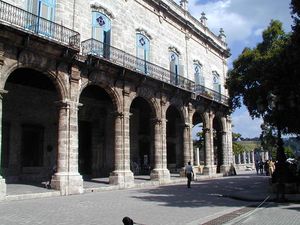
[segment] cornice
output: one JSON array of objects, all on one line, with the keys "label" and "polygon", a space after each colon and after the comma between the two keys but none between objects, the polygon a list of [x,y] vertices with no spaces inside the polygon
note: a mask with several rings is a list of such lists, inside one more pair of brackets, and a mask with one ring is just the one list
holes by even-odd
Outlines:
[{"label": "cornice", "polygon": [[[185,11],[178,5],[174,2],[170,1],[170,5],[172,2],[172,6],[176,7],[183,14],[181,15],[176,12],[166,3],[161,0],[145,0],[145,1],[150,3],[150,4],[154,5],[160,9],[160,11],[164,11],[165,15],[170,18],[171,18],[178,23],[184,28],[190,30],[190,34],[194,33],[193,34],[204,41],[204,42],[208,44],[218,52],[222,55],[227,58],[231,55],[228,48],[224,48],[209,36],[202,31],[197,27],[195,26],[197,25],[201,26],[200,21],[198,22],[200,23],[195,25],[195,21],[189,20],[189,18],[184,18],[183,15],[185,15],[196,20],[189,12]],[[210,31],[207,27],[203,27],[203,28],[217,39],[219,39],[219,37]],[[220,42],[222,42],[221,39]],[[226,43],[223,44],[226,45]]]}]

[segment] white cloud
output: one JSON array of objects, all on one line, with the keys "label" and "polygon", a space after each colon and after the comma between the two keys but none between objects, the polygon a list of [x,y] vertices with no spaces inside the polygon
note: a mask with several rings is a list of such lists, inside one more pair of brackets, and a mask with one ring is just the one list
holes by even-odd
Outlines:
[{"label": "white cloud", "polygon": [[261,133],[261,129],[260,127],[263,121],[261,120],[263,119],[254,119],[254,120],[249,116],[248,111],[244,108],[238,110],[232,114],[233,126],[233,132],[238,133],[239,133],[243,136],[241,137],[248,138],[259,137],[260,133]]},{"label": "white cloud", "polygon": [[255,30],[254,33],[255,36],[261,36],[264,29],[265,28],[259,28]]},{"label": "white cloud", "polygon": [[[222,27],[225,31],[229,45],[229,47],[235,42],[243,41],[245,44],[247,38],[248,40],[253,35],[258,34],[258,29],[265,29],[272,19],[278,19],[283,22],[285,30],[290,31],[291,20],[289,6],[290,0],[218,0],[210,1],[196,0],[189,0],[189,11],[195,18],[199,19],[202,12],[205,12],[208,19],[208,26],[214,33],[218,34],[220,28]],[[178,4],[180,0],[175,0]]]}]

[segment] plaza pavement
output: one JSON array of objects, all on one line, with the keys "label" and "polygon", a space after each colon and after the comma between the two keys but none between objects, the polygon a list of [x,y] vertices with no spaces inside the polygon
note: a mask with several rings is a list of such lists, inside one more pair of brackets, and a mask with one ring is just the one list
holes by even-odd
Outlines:
[{"label": "plaza pavement", "polygon": [[[135,188],[123,190],[109,189],[106,190],[94,189],[82,195],[64,196],[57,196],[53,195],[47,198],[35,198],[24,200],[9,201],[10,199],[0,202],[0,225],[37,224],[50,225],[77,225],[81,224],[92,225],[96,224],[111,225],[120,225],[123,217],[128,216],[132,218],[136,222],[147,225],[195,225],[204,224],[208,225],[217,224],[267,224],[260,220],[268,221],[268,217],[272,217],[273,224],[297,224],[288,222],[293,221],[300,221],[299,208],[300,210],[300,204],[289,204],[265,203],[258,207],[262,200],[273,198],[268,191],[268,177],[262,176],[258,176],[252,171],[232,177],[225,177],[213,179],[206,179],[193,182],[191,190],[187,188],[184,180],[178,180],[173,184],[161,186],[146,186],[140,185]],[[289,198],[296,199],[300,196],[286,196]],[[51,190],[44,193],[57,193]]]}]

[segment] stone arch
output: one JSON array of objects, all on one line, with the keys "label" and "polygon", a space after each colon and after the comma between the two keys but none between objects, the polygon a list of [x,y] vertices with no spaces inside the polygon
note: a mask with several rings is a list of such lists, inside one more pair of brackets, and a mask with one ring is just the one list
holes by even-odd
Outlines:
[{"label": "stone arch", "polygon": [[130,113],[130,118],[129,122],[130,128],[130,155],[131,169],[134,175],[150,175],[151,168],[154,168],[155,159],[154,132],[154,124],[153,119],[156,119],[156,110],[151,99],[146,97],[142,95],[136,95],[130,96],[132,97],[129,109]]},{"label": "stone arch", "polygon": [[[205,133],[207,128],[206,126],[207,122],[205,120],[205,116],[204,112],[196,109],[192,116],[192,122],[191,120],[192,126],[192,132],[195,136],[198,132],[202,132],[202,135],[196,137],[195,142],[193,141],[194,161],[194,165],[198,166],[203,165],[205,164],[206,160],[205,143],[205,139],[207,138]],[[200,125],[202,122],[202,126],[197,126],[195,125]]]},{"label": "stone arch", "polygon": [[185,116],[185,109],[183,105],[171,103],[166,108],[166,118],[167,122],[166,125],[167,159],[167,168],[172,172],[177,172],[179,168],[184,167],[184,129],[186,125],[187,120],[186,122],[185,118],[188,118],[188,115]]},{"label": "stone arch", "polygon": [[115,93],[106,83],[98,82],[92,82],[86,81],[81,86],[78,95],[78,102],[82,104],[78,111],[78,171],[86,179],[98,177],[106,177],[113,169],[113,164],[109,163],[114,161],[114,151],[115,131],[114,127],[115,123],[115,112],[120,112],[116,103]]},{"label": "stone arch", "polygon": [[21,65],[17,62],[12,65],[4,72],[2,76],[1,89],[4,89],[7,80],[11,74],[15,71],[19,69],[31,69],[39,72],[47,76],[53,83],[56,89],[58,95],[61,100],[67,99],[69,98],[67,85],[65,83],[61,76],[59,76],[51,70],[48,69],[46,70],[40,67],[35,64],[23,64],[20,66]]},{"label": "stone arch", "polygon": [[168,108],[172,106],[176,108],[178,110],[180,117],[180,118],[183,123],[188,122],[187,119],[188,121],[188,113],[184,106],[181,102],[177,101],[173,101],[171,100],[167,106],[166,109],[166,113],[168,109]]},{"label": "stone arch", "polygon": [[223,165],[224,155],[224,147],[222,142],[223,140],[223,129],[222,120],[219,114],[217,112],[214,117],[212,122],[213,128],[213,133],[214,159],[214,164],[215,164],[217,169],[217,173],[220,173],[221,171],[221,166]]},{"label": "stone arch", "polygon": [[156,99],[153,92],[150,88],[143,87],[139,88],[135,94],[131,95],[131,99],[130,106],[136,97],[141,97],[146,101],[147,101],[152,111],[152,115],[154,119],[155,118],[159,117],[160,107],[160,106],[156,100]]},{"label": "stone arch", "polygon": [[[2,110],[3,116],[2,126],[4,135],[6,140],[1,143],[6,148],[7,160],[8,164],[6,167],[6,177],[10,179],[15,176],[25,181],[40,182],[42,177],[49,177],[48,169],[53,167],[57,161],[58,135],[58,121],[59,121],[56,102],[68,98],[67,84],[63,76],[59,76],[50,69],[51,65],[45,66],[38,66],[36,62],[33,62],[34,59],[23,63],[16,63],[10,64],[2,75],[2,89],[7,88],[8,92],[4,97]],[[13,136],[15,141],[13,145],[6,144]],[[29,167],[33,168],[31,172],[27,172]],[[18,113],[21,108],[23,113]],[[13,134],[19,134],[14,137]]]},{"label": "stone arch", "polygon": [[101,87],[99,88],[103,88],[110,97],[112,102],[113,106],[115,112],[121,112],[123,111],[122,107],[121,100],[119,93],[112,88],[108,83],[98,82],[92,82],[88,80],[86,82],[82,83],[82,84],[78,93],[77,100],[78,103],[79,101],[79,99],[82,92],[85,88],[91,85],[95,85]]}]

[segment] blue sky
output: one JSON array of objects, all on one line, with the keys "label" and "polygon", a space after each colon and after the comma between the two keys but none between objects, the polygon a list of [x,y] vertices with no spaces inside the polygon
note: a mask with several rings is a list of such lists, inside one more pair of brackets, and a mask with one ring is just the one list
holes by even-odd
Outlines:
[{"label": "blue sky", "polygon": [[[242,51],[246,47],[255,47],[257,43],[261,41],[261,36],[262,32],[269,24],[272,19],[280,20],[283,24],[285,31],[290,32],[292,21],[289,8],[290,0],[189,0],[189,11],[195,18],[199,19],[202,12],[205,12],[208,19],[208,27],[216,34],[218,34],[221,27],[223,28],[227,37],[228,46],[231,50],[232,55],[228,60],[228,66],[231,67],[233,61]],[[243,137],[258,137],[261,131],[260,128],[261,120],[259,119],[252,120],[246,108],[244,107],[236,110],[232,115],[233,125],[233,131],[242,134]],[[178,4],[181,0],[175,0]]]}]

